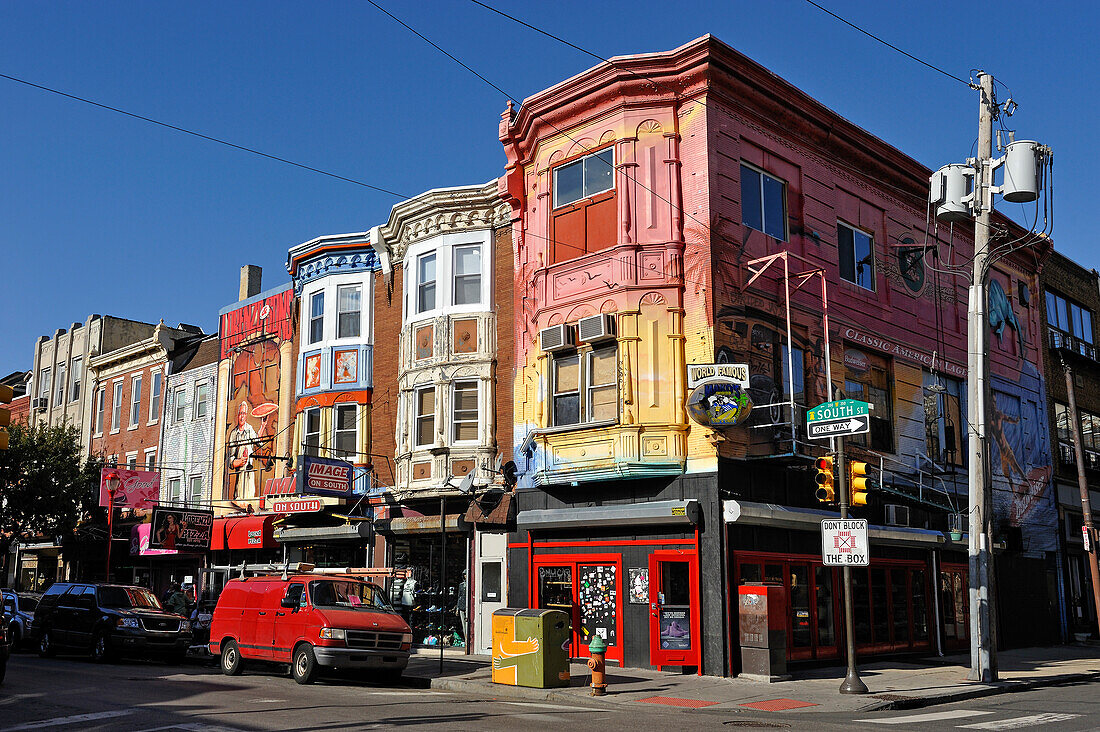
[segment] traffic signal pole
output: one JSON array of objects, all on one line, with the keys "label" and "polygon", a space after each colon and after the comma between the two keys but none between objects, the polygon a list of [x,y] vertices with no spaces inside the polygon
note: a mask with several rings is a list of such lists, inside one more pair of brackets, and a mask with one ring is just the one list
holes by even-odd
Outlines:
[{"label": "traffic signal pole", "polygon": [[[856,655],[854,631],[854,609],[851,573],[851,567],[846,565],[842,567],[847,661],[847,674],[839,689],[841,694],[868,694],[868,688],[859,676],[856,664]],[[850,488],[847,473],[844,449],[845,437],[837,437],[836,442],[836,464],[839,493],[839,508],[841,520],[848,518]]]}]

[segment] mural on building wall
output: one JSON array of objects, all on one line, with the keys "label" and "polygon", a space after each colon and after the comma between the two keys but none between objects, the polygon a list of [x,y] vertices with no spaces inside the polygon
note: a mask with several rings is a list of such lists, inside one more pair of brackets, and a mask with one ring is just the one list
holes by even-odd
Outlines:
[{"label": "mural on building wall", "polygon": [[282,385],[293,367],[293,355],[290,346],[293,336],[293,291],[289,286],[284,290],[222,314],[220,328],[221,356],[224,365],[228,363],[226,422],[218,428],[224,433],[224,475],[223,496],[233,507],[244,508],[258,500],[265,480],[286,475],[285,462],[273,460],[271,456],[277,455],[275,441],[280,432],[290,429],[289,395],[281,395]]}]

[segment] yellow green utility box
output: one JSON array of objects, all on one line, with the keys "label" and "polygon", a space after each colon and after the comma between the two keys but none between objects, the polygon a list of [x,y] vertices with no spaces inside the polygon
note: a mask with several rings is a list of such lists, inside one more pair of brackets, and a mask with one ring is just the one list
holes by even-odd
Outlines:
[{"label": "yellow green utility box", "polygon": [[541,609],[503,608],[494,612],[492,617],[493,657],[492,679],[493,683],[536,688],[568,687],[570,681],[568,652],[566,648],[572,640],[569,615],[559,610]]}]

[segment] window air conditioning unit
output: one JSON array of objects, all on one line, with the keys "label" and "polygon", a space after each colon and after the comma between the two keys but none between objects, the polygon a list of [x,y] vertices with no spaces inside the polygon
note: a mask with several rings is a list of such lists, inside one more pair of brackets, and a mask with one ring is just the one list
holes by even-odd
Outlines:
[{"label": "window air conditioning unit", "polygon": [[31,401],[31,409],[39,411],[45,411],[48,406],[46,398],[36,398]]},{"label": "window air conditioning unit", "polygon": [[895,504],[887,504],[885,507],[885,524],[892,526],[897,526],[908,527],[910,524],[909,507]]},{"label": "window air conditioning unit", "polygon": [[577,328],[578,332],[578,339],[583,342],[592,343],[608,340],[613,340],[616,336],[616,323],[614,314],[601,314],[601,315],[586,317],[579,319]]},{"label": "window air conditioning unit", "polygon": [[574,327],[566,324],[559,324],[539,331],[539,340],[541,351],[550,352],[568,349],[575,346]]}]

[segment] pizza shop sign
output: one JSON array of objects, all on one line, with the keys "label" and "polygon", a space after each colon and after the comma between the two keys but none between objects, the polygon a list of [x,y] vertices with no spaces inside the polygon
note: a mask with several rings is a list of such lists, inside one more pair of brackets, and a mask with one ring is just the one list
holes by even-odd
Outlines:
[{"label": "pizza shop sign", "polygon": [[345,461],[309,456],[305,456],[301,462],[297,484],[300,488],[301,493],[309,495],[320,495],[347,498],[352,496],[353,484],[352,478],[353,466]]}]

